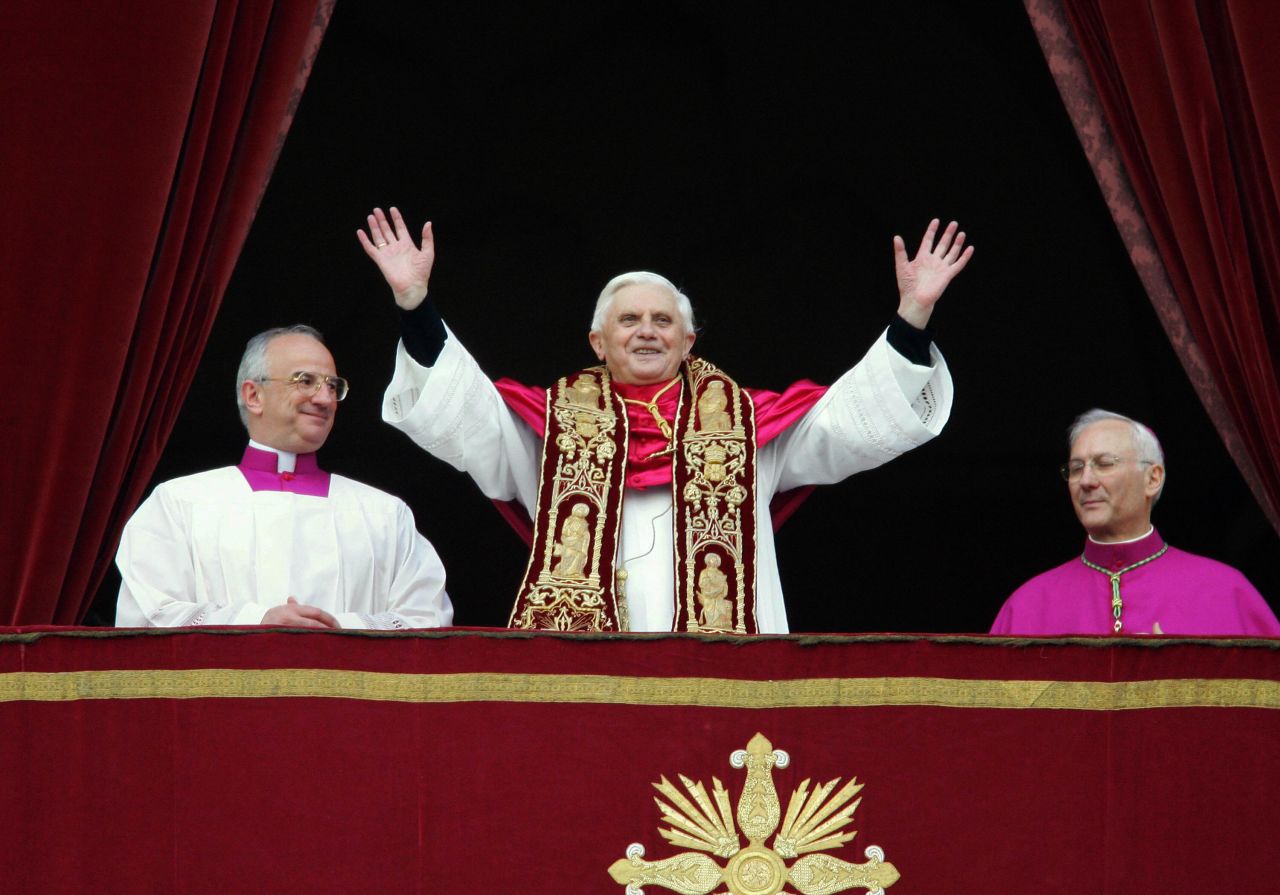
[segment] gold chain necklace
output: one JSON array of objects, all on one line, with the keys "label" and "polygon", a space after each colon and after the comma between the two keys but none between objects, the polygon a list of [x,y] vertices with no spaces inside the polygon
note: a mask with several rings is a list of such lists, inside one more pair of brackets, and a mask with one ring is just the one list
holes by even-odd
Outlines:
[{"label": "gold chain necklace", "polygon": [[664,419],[659,410],[657,405],[658,399],[681,380],[678,375],[656,392],[648,402],[637,399],[623,398],[624,403],[634,404],[643,407],[649,411],[663,436],[667,439],[668,444],[666,448],[657,452],[651,456],[657,456],[670,451],[673,447],[673,431],[670,424]]},{"label": "gold chain necklace", "polygon": [[1109,576],[1112,589],[1112,611],[1114,619],[1114,633],[1120,633],[1122,629],[1122,618],[1123,602],[1121,597],[1120,586],[1121,576],[1126,573],[1156,560],[1166,553],[1169,548],[1167,542],[1155,553],[1139,561],[1113,572],[1090,561],[1082,553],[1081,560],[1085,566]]}]

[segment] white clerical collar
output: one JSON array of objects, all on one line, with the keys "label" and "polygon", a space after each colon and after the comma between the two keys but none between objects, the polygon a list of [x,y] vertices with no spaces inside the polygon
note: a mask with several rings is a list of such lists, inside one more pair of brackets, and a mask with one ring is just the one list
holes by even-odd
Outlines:
[{"label": "white clerical collar", "polygon": [[259,443],[252,439],[249,439],[249,446],[261,451],[275,453],[277,456],[277,472],[294,472],[296,467],[296,462],[297,454],[281,450]]},{"label": "white clerical collar", "polygon": [[1134,543],[1142,540],[1150,536],[1154,531],[1154,525],[1151,525],[1146,532],[1137,537],[1118,541],[1100,541],[1096,539],[1091,535],[1088,535],[1088,540],[1096,544],[1107,546],[1121,545]]}]

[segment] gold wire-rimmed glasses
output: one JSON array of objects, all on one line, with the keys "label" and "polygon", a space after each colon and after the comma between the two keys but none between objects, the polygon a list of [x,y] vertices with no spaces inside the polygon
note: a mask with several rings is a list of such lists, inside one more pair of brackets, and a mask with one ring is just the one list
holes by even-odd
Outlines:
[{"label": "gold wire-rimmed glasses", "polygon": [[1077,480],[1081,477],[1086,466],[1092,469],[1100,477],[1104,477],[1115,471],[1119,466],[1131,459],[1140,464],[1152,465],[1153,461],[1122,457],[1112,454],[1100,454],[1086,460],[1077,459],[1061,465],[1059,471],[1063,479],[1069,482]]},{"label": "gold wire-rimmed glasses", "polygon": [[283,382],[291,384],[305,395],[312,396],[317,395],[322,387],[326,387],[331,395],[339,402],[343,401],[349,392],[349,381],[342,377],[307,371],[298,371],[286,378],[277,378],[263,377],[258,379],[259,382]]}]

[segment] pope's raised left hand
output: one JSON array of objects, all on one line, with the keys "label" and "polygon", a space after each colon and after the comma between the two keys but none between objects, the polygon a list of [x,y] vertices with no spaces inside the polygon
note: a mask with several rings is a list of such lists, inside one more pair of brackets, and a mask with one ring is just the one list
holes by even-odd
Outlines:
[{"label": "pope's raised left hand", "polygon": [[925,328],[936,304],[951,281],[967,264],[974,252],[974,246],[965,247],[965,233],[958,230],[958,223],[952,220],[934,244],[940,219],[933,219],[928,226],[914,259],[908,259],[905,243],[899,235],[894,237],[895,268],[900,296],[899,316],[920,330]]}]

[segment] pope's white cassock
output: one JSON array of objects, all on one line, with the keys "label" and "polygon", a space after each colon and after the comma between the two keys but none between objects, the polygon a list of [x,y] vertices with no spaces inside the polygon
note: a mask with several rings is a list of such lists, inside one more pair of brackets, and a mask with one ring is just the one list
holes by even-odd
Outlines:
[{"label": "pope's white cassock", "polygon": [[[807,414],[757,452],[757,621],[761,633],[786,633],[788,626],[777,564],[769,505],[775,494],[806,485],[835,483],[854,473],[874,468],[933,438],[943,428],[952,407],[952,381],[937,347],[930,347],[931,366],[914,365],[892,348],[882,334],[863,359],[832,385]],[[491,500],[517,500],[532,515],[535,511],[543,438],[515,415],[454,334],[449,332],[442,351],[431,368],[422,366],[399,344],[394,377],[384,394],[383,418],[433,455],[468,473]],[[626,490],[616,567],[628,571],[627,596],[632,631],[670,631],[674,616],[671,490],[669,486]]]},{"label": "pope's white cassock", "polygon": [[417,532],[411,510],[395,496],[339,475],[328,476],[328,496],[252,488],[240,468],[231,465],[159,484],[126,525],[117,559],[122,579],[115,624],[121,627],[259,624],[267,611],[290,597],[333,614],[343,628],[391,629],[448,626],[452,620],[452,607],[444,588],[445,572],[435,549]]}]

